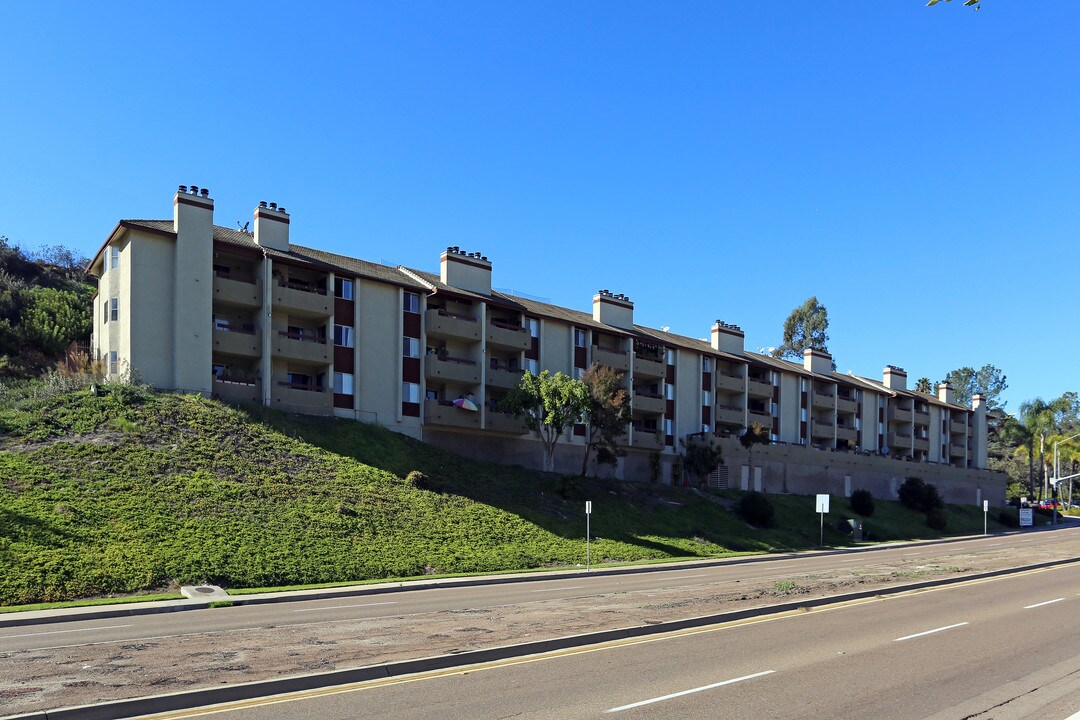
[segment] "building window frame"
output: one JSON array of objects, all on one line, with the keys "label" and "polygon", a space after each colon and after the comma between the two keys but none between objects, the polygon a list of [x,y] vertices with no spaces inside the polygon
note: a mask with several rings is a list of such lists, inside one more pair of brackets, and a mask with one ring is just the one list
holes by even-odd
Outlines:
[{"label": "building window frame", "polygon": [[334,294],[335,298],[346,300],[354,300],[354,280],[347,278],[335,277],[335,281]]},{"label": "building window frame", "polygon": [[420,358],[420,339],[404,336],[402,346],[403,357],[410,358]]},{"label": "building window frame", "polygon": [[334,324],[334,345],[339,347],[352,348],[355,346],[355,329],[351,326]]},{"label": "building window frame", "polygon": [[402,402],[409,403],[420,403],[420,386],[418,383],[406,382],[402,382]]},{"label": "building window frame", "polygon": [[403,311],[406,312],[417,314],[419,313],[419,295],[413,292],[405,291],[403,294]]},{"label": "building window frame", "polygon": [[354,395],[354,375],[350,373],[334,372],[334,394]]},{"label": "building window frame", "polygon": [[109,319],[114,322],[119,320],[119,299],[116,297],[112,297],[109,301]]}]

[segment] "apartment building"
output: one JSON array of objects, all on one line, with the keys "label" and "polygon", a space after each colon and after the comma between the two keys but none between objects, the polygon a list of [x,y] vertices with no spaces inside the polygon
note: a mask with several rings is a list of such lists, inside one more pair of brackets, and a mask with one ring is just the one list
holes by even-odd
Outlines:
[{"label": "apartment building", "polygon": [[[718,320],[706,341],[634,324],[634,303],[625,295],[602,289],[593,296],[591,312],[578,311],[496,291],[492,286],[492,262],[483,254],[450,247],[440,254],[438,273],[374,263],[295,244],[289,236],[290,217],[283,206],[263,202],[255,210],[250,232],[213,225],[214,202],[206,189],[182,186],[174,197],[172,220],[120,220],[88,268],[98,279],[92,348],[114,377],[131,370],[156,387],[204,393],[232,402],[257,403],[292,412],[335,416],[373,422],[464,454],[538,467],[542,452],[521,419],[499,412],[499,402],[526,371],[560,371],[577,377],[594,362],[621,370],[632,399],[632,419],[625,436],[627,455],[612,472],[627,479],[648,480],[651,456],[658,452],[666,480],[681,438],[706,435],[722,446],[726,460],[709,481],[718,484],[785,492],[849,492],[863,486],[883,498],[910,475],[936,482],[948,499],[960,502],[1003,499],[1004,477],[986,471],[986,407],[978,396],[970,408],[957,405],[946,384],[933,396],[909,390],[903,369],[887,365],[880,379],[834,373],[830,355],[808,350],[801,365],[745,350],[741,328]],[[586,428],[577,425],[560,446],[555,464],[568,471],[579,469]],[[774,443],[746,452],[735,438],[755,422],[767,429]]]}]

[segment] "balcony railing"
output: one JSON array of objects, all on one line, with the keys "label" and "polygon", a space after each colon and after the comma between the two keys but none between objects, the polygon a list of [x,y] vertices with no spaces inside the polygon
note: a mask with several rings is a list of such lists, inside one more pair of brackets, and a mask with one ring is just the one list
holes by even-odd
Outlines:
[{"label": "balcony railing", "polygon": [[332,307],[333,299],[327,295],[326,290],[318,287],[292,282],[279,278],[273,293],[273,299],[274,305],[288,310],[290,314],[325,317],[332,314]]},{"label": "balcony railing", "polygon": [[215,270],[213,275],[217,278],[255,285],[257,282],[256,277],[252,274],[235,271]]},{"label": "balcony railing", "polygon": [[611,367],[617,370],[628,371],[630,368],[630,359],[629,355],[626,351],[606,349],[595,345],[592,348],[592,360],[599,364]]},{"label": "balcony railing", "polygon": [[642,413],[663,414],[666,408],[666,401],[662,396],[651,392],[635,390],[633,396],[633,411]]},{"label": "balcony railing", "polygon": [[924,426],[929,425],[930,420],[930,416],[929,412],[924,412],[916,411],[914,414],[914,422],[916,425],[920,425]]},{"label": "balcony railing", "polygon": [[290,412],[321,414],[331,414],[333,410],[333,394],[325,388],[312,384],[297,383],[279,379],[274,383],[272,397],[273,406],[285,411]]},{"label": "balcony railing", "polygon": [[216,273],[212,281],[213,289],[213,299],[215,303],[229,304],[244,307],[257,307],[261,305],[261,296],[257,282],[254,278],[249,279],[245,277],[241,278],[234,275],[224,275],[220,273]]},{"label": "balcony railing", "polygon": [[486,375],[486,385],[504,389],[512,389],[519,386],[524,372],[522,369],[512,369],[504,367],[488,368]]},{"label": "balcony railing", "polygon": [[911,449],[913,440],[911,435],[902,433],[890,432],[888,435],[888,445],[895,449]]},{"label": "balcony railing", "polygon": [[836,427],[836,436],[838,440],[845,440],[851,443],[857,442],[858,436],[858,432],[854,427],[846,426],[842,426],[838,424]]},{"label": "balcony railing", "polygon": [[447,382],[455,382],[473,385],[480,384],[480,369],[476,362],[468,359],[449,356],[442,356],[435,354],[430,354],[426,356],[425,369],[425,375],[428,380],[439,380]]},{"label": "balcony railing", "polygon": [[911,409],[906,409],[894,406],[890,406],[888,412],[888,420],[892,422],[911,422],[913,417],[913,413]]},{"label": "balcony railing", "polygon": [[278,283],[278,287],[309,293],[318,294],[323,296],[327,295],[327,290],[316,285],[307,282],[290,280],[286,278],[279,278]]},{"label": "balcony railing", "polygon": [[528,350],[532,344],[532,338],[528,331],[522,325],[496,320],[491,320],[487,332],[487,345],[521,351]]},{"label": "balcony railing", "polygon": [[929,440],[925,438],[920,438],[916,437],[913,441],[913,449],[922,451],[927,452],[929,451]]},{"label": "balcony railing", "polygon": [[257,330],[219,325],[214,327],[213,338],[213,350],[218,352],[246,357],[256,357],[261,356],[261,344]]},{"label": "balcony railing", "polygon": [[764,381],[750,378],[747,382],[747,393],[752,397],[771,397],[773,392],[773,387],[771,383]]},{"label": "balcony railing", "polygon": [[966,434],[968,429],[967,424],[963,422],[951,421],[950,424],[950,433],[955,435]]},{"label": "balcony railing", "polygon": [[635,377],[642,377],[661,378],[666,376],[666,365],[661,359],[635,353],[633,363],[634,373]]},{"label": "balcony railing", "polygon": [[485,420],[485,429],[489,431],[508,433],[518,435],[526,434],[528,431],[525,418],[520,416],[516,416],[510,413],[504,413],[489,409],[486,413]]},{"label": "balcony railing", "polygon": [[838,395],[836,403],[837,411],[843,413],[854,414],[857,410],[857,402],[854,398],[850,398]]},{"label": "balcony railing", "polygon": [[220,399],[226,402],[243,402],[256,403],[260,401],[260,391],[258,379],[250,376],[232,375],[214,376],[213,383],[213,393]]},{"label": "balcony railing", "polygon": [[761,411],[750,409],[747,414],[749,424],[759,423],[765,427],[766,429],[771,428],[772,420],[772,416],[766,411]]},{"label": "balcony railing", "polygon": [[717,372],[715,375],[715,388],[720,391],[737,392],[743,392],[746,387],[746,379],[740,376]]},{"label": "balcony railing", "polygon": [[835,423],[813,419],[811,421],[811,437],[818,438],[826,438],[830,439],[834,437],[835,431]]},{"label": "balcony railing", "polygon": [[664,448],[664,438],[657,430],[641,428],[643,429],[634,428],[633,433],[632,447],[654,450],[659,450]]},{"label": "balcony railing", "polygon": [[835,395],[831,394],[816,392],[816,391],[812,393],[812,407],[831,409],[835,407]]},{"label": "balcony railing", "polygon": [[743,426],[745,420],[743,408],[734,406],[722,405],[717,405],[715,411],[715,422],[722,424],[736,426]]},{"label": "balcony railing", "polygon": [[424,424],[438,425],[461,428],[480,429],[480,412],[469,410],[456,406],[449,402],[430,399],[425,399],[424,404]]},{"label": "balcony railing", "polygon": [[480,340],[481,329],[480,325],[475,318],[462,315],[457,315],[440,308],[433,308],[426,311],[425,316],[425,330],[428,335],[455,338],[475,342]]},{"label": "balcony railing", "polygon": [[326,338],[313,333],[278,331],[273,350],[275,355],[283,358],[315,363],[329,363],[331,359],[331,348]]},{"label": "balcony railing", "polygon": [[966,455],[966,443],[950,443],[949,450],[950,457],[962,457]]}]

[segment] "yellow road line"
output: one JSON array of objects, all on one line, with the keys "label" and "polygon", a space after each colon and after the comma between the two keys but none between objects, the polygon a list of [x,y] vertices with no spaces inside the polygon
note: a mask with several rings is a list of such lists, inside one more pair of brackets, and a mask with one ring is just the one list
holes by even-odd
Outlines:
[{"label": "yellow road line", "polygon": [[568,648],[520,657],[373,680],[361,681],[328,687],[237,701],[199,708],[138,716],[138,720],[176,720],[340,694],[456,675],[460,675],[588,653],[597,652],[730,629],[874,603],[926,593],[982,584],[998,580],[1016,578],[1071,566],[1064,566],[1035,569],[1009,575],[960,581],[946,585],[843,601],[817,607],[809,607],[779,612],[759,617],[722,622],[711,625],[659,633],[643,637],[627,638],[573,648]]}]

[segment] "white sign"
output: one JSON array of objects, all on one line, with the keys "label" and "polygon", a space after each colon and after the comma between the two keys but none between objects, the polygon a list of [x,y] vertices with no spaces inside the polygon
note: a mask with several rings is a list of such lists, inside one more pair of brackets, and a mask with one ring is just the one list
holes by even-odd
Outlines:
[{"label": "white sign", "polygon": [[590,501],[586,501],[585,506],[586,515],[587,514],[591,514],[592,510],[592,502]]},{"label": "white sign", "polygon": [[983,508],[984,512],[987,512],[989,508],[989,504],[988,500],[983,500]]},{"label": "white sign", "polygon": [[827,514],[829,511],[829,506],[830,496],[827,494],[816,494],[816,512]]},{"label": "white sign", "polygon": [[1021,508],[1019,511],[1019,523],[1021,527],[1029,527],[1033,526],[1033,510],[1030,508]]}]

